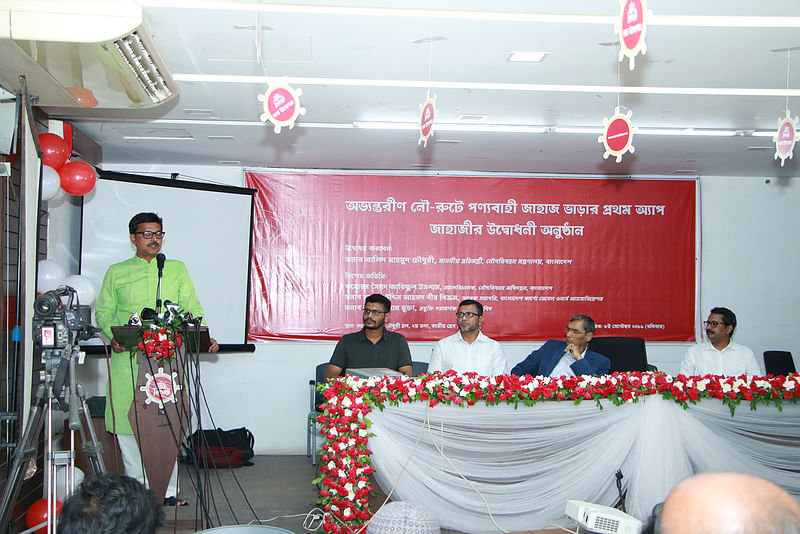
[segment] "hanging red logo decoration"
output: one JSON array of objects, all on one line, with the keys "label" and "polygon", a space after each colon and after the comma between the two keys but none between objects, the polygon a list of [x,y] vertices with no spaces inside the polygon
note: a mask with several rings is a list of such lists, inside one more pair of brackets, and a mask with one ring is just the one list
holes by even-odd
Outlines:
[{"label": "hanging red logo decoration", "polygon": [[614,117],[603,119],[605,130],[604,134],[598,137],[598,142],[603,143],[605,148],[604,159],[607,159],[611,155],[616,156],[616,163],[620,163],[625,152],[634,153],[635,149],[633,145],[633,134],[639,130],[631,125],[630,118],[633,112],[630,110],[624,115],[620,113],[620,108],[616,106]]},{"label": "hanging red logo decoration", "polygon": [[298,116],[306,114],[306,110],[300,106],[299,98],[302,94],[302,90],[291,88],[285,78],[279,83],[269,86],[266,92],[258,95],[258,100],[263,103],[264,112],[259,116],[262,122],[271,122],[274,126],[274,133],[279,134],[283,126],[287,126],[292,129]]},{"label": "hanging red logo decoration", "polygon": [[621,4],[621,9],[619,22],[615,26],[615,33],[619,34],[620,44],[619,61],[621,62],[626,55],[629,59],[629,69],[633,71],[635,64],[635,56],[640,53],[644,55],[646,52],[645,36],[646,32],[646,17],[652,16],[652,12],[648,12],[646,8],[646,0],[620,0]]},{"label": "hanging red logo decoration", "polygon": [[793,149],[795,145],[797,134],[797,127],[798,117],[791,119],[789,110],[786,110],[786,117],[782,119],[778,119],[778,129],[773,139],[776,145],[776,151],[773,159],[780,159],[782,168],[787,159],[793,159]]},{"label": "hanging red logo decoration", "polygon": [[421,112],[419,125],[420,137],[418,141],[418,145],[422,143],[426,148],[429,137],[433,135],[434,122],[437,114],[436,107],[436,95],[432,99],[428,92],[425,102],[419,106]]}]

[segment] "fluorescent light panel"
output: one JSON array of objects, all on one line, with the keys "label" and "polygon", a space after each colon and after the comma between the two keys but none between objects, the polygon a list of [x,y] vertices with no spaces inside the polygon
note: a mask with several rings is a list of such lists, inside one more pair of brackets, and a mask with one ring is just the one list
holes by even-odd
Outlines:
[{"label": "fluorescent light panel", "polygon": [[550,52],[530,51],[513,51],[508,57],[505,61],[512,62],[541,62]]}]

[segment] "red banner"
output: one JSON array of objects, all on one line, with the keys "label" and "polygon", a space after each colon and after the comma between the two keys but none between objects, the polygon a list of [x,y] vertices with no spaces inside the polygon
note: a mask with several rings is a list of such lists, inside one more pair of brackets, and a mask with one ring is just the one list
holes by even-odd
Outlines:
[{"label": "red banner", "polygon": [[568,318],[578,314],[590,314],[597,323],[596,336],[638,336],[650,341],[694,341],[695,277],[695,180],[655,180],[246,173],[246,185],[256,189],[249,331],[250,339],[332,339],[361,328],[364,296],[381,292],[393,302],[388,327],[416,341],[438,340],[456,331],[455,311],[460,300],[473,297],[485,307],[484,333],[500,341],[524,341],[562,338]]}]

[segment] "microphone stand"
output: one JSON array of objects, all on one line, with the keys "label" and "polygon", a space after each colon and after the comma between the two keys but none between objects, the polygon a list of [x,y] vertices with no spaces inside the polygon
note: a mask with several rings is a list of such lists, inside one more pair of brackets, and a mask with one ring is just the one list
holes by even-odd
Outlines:
[{"label": "microphone stand", "polygon": [[162,303],[161,294],[161,285],[163,273],[164,262],[157,258],[158,266],[158,273],[157,292],[156,307],[156,311],[157,317],[161,312]]}]

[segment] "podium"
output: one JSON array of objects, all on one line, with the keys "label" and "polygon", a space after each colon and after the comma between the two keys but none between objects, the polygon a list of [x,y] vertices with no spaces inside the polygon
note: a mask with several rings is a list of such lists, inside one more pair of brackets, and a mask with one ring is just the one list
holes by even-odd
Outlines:
[{"label": "podium", "polygon": [[[171,474],[173,469],[191,417],[191,410],[186,389],[185,372],[187,363],[186,346],[195,347],[194,339],[190,341],[186,339],[194,333],[190,331],[189,336],[182,336],[184,342],[175,349],[175,357],[167,360],[149,359],[143,351],[138,350],[135,355],[138,366],[133,399],[128,415],[138,446],[149,487],[160,502],[165,496]],[[115,338],[126,348],[136,344],[139,334],[138,326],[113,327]],[[207,351],[209,342],[208,327],[200,327],[197,346]],[[120,340],[135,340],[127,343]]]}]

